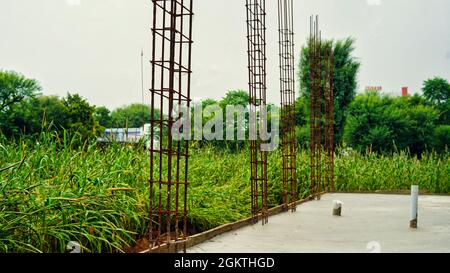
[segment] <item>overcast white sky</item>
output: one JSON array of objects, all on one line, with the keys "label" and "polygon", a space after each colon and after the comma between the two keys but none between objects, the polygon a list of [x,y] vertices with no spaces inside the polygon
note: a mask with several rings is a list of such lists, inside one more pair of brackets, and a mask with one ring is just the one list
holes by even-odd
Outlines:
[{"label": "overcast white sky", "polygon": [[[77,92],[96,105],[104,105],[110,108],[141,101],[140,66],[140,52],[142,47],[145,55],[145,91],[150,87],[150,54],[150,27],[152,16],[151,0],[0,0],[0,70],[14,70],[39,81],[43,87],[44,94],[64,96],[68,92]],[[325,37],[339,39],[352,36],[356,39],[356,56],[362,63],[359,79],[360,90],[369,85],[381,85],[387,91],[399,94],[402,86],[409,86],[412,91],[419,90],[424,79],[437,75],[450,79],[450,1],[446,0],[295,0],[295,25],[297,53],[306,39],[309,29],[309,15],[320,14],[320,26]],[[219,99],[230,89],[247,89],[245,7],[245,0],[195,0],[193,68],[193,96],[197,99],[209,97]],[[275,104],[279,101],[277,26],[277,0],[267,0],[268,54],[268,99]]]}]

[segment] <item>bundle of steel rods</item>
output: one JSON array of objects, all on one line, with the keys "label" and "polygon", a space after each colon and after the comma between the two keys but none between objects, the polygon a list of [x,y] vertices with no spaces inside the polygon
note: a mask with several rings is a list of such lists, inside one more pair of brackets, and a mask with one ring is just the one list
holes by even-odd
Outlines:
[{"label": "bundle of steel rods", "polygon": [[292,211],[295,211],[298,198],[296,159],[297,148],[296,137],[295,88],[295,73],[294,38],[293,26],[294,22],[293,9],[293,0],[278,0],[279,45],[280,80],[281,112],[281,128],[283,183],[283,203],[286,210],[291,206]]},{"label": "bundle of steel rods", "polygon": [[266,93],[267,89],[266,82],[266,31],[265,20],[266,16],[265,5],[265,0],[246,0],[247,18],[248,61],[249,91],[250,100],[249,104],[251,121],[249,130],[257,135],[254,139],[250,138],[251,187],[251,196],[252,202],[251,209],[254,222],[258,222],[258,217],[261,216],[263,225],[268,222],[268,208],[267,197],[268,189],[267,166],[267,151],[261,148],[267,141],[261,138],[261,135],[256,133],[259,131],[264,131],[267,125],[267,115],[261,113],[266,113]]},{"label": "bundle of steel rods", "polygon": [[176,247],[180,241],[186,241],[187,235],[187,210],[189,145],[187,140],[175,140],[171,129],[175,122],[182,117],[177,109],[190,106],[191,65],[192,39],[193,0],[152,0],[153,6],[152,46],[151,65],[152,69],[151,94],[151,129],[150,161],[150,225],[149,229],[151,248],[157,248],[164,244],[176,243]]}]

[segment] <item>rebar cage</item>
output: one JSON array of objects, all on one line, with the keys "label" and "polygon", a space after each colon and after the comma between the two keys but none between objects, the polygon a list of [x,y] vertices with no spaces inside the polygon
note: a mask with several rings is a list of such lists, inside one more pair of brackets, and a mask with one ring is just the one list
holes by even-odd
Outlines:
[{"label": "rebar cage", "polygon": [[[150,156],[150,223],[149,232],[151,248],[157,248],[164,244],[175,243],[175,252],[180,242],[186,242],[187,235],[187,210],[189,145],[187,140],[174,138],[172,128],[175,122],[184,117],[179,109],[190,106],[191,65],[192,39],[193,0],[152,0],[153,8],[152,47],[151,65],[152,69],[151,94],[151,143],[149,152]],[[182,243],[185,252],[187,245]],[[154,222],[154,217],[158,218]]]},{"label": "rebar cage", "polygon": [[[317,194],[317,198],[320,199],[320,193],[324,191],[331,192],[335,191],[334,172],[334,158],[335,154],[334,141],[334,94],[333,90],[334,86],[333,82],[334,74],[334,60],[333,43],[327,43],[323,46],[318,25],[318,17],[311,17],[310,26],[309,52],[310,64],[310,155],[310,182],[311,180],[310,189],[311,194]],[[323,165],[323,158],[322,153],[323,147],[322,142],[324,141],[325,145],[325,162]],[[325,180],[322,182],[322,169],[324,165],[325,170]],[[322,132],[324,126],[324,135],[322,140]],[[324,115],[321,113],[324,109]]]},{"label": "rebar cage", "polygon": [[261,149],[261,145],[268,142],[261,139],[260,135],[256,133],[259,128],[265,129],[267,123],[267,119],[266,115],[261,115],[262,111],[266,112],[266,93],[267,89],[266,82],[266,31],[265,20],[266,16],[265,5],[265,0],[246,0],[247,18],[248,61],[250,107],[250,117],[255,117],[254,121],[250,123],[250,132],[254,132],[259,136],[254,140],[250,139],[251,186],[251,193],[252,205],[251,209],[254,222],[258,222],[258,218],[261,214],[263,226],[268,222],[268,205],[267,200],[268,188],[267,165],[267,156],[268,152]]},{"label": "rebar cage", "polygon": [[[321,109],[322,103],[322,94],[321,81],[322,77],[321,70],[321,35],[319,31],[318,20],[318,16],[310,18],[310,37],[309,42],[310,72],[310,194],[321,193],[321,173],[322,165],[321,167],[322,147],[322,113]],[[317,199],[320,199],[320,195],[318,195]]]},{"label": "rebar cage", "polygon": [[334,141],[334,94],[333,90],[334,86],[333,82],[334,74],[334,54],[333,50],[332,45],[328,45],[325,51],[325,80],[324,87],[325,109],[325,184],[327,192],[335,192],[334,173],[334,154],[335,150]]},{"label": "rebar cage", "polygon": [[293,23],[294,19],[293,6],[293,0],[278,0],[279,47],[280,78],[281,112],[281,129],[282,151],[283,185],[283,202],[285,209],[289,209],[289,203],[293,212],[296,210],[296,202],[298,198],[296,159],[297,148],[295,126],[296,126],[295,109],[295,67]]}]

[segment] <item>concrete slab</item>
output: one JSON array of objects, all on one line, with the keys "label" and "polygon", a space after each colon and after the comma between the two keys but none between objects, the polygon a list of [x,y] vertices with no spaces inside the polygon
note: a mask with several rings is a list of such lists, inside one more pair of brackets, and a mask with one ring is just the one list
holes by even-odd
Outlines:
[{"label": "concrete slab", "polygon": [[[296,213],[287,212],[271,217],[268,225],[262,226],[261,223],[221,235],[201,244],[188,249],[188,253],[295,253],[324,252],[328,253],[407,252],[441,252],[450,253],[450,196],[420,196],[419,201],[419,227],[416,231],[409,228],[410,205],[410,197],[406,195],[354,194],[328,194],[323,196],[321,201],[312,201],[299,206]],[[342,217],[332,216],[333,200],[344,201]]]}]

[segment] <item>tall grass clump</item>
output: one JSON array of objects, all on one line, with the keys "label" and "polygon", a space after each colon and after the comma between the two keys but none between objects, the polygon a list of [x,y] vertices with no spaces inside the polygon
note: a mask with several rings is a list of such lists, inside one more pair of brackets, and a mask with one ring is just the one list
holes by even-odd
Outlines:
[{"label": "tall grass clump", "polygon": [[72,143],[77,142],[76,136],[60,138],[49,133],[43,133],[36,142],[20,142],[8,144],[0,143],[0,165],[3,169],[0,173],[0,252],[64,252],[66,244],[70,241],[77,241],[81,243],[85,251],[99,252],[104,251],[119,251],[125,246],[131,245],[138,234],[145,232],[149,221],[147,214],[146,167],[145,161],[134,150],[127,147],[115,145],[107,149],[98,149],[95,143],[87,143],[77,148],[72,147]]},{"label": "tall grass clump", "polygon": [[440,154],[433,152],[425,153],[420,156],[412,156],[407,152],[404,151],[391,154],[377,154],[370,151],[363,155],[356,153],[352,153],[348,155],[338,155],[335,166],[337,189],[339,191],[366,191],[370,192],[377,191],[396,191],[409,190],[411,185],[419,185],[421,189],[425,190],[430,193],[450,193],[450,159],[448,153]]},{"label": "tall grass clump", "polygon": [[[125,248],[133,246],[137,240],[147,235],[149,223],[149,161],[145,148],[114,144],[100,148],[95,142],[86,142],[75,135],[42,133],[38,139],[10,141],[0,136],[0,252],[64,252],[68,241],[80,242],[84,252],[122,252]],[[191,147],[189,166],[189,176],[188,221],[192,232],[199,232],[250,216],[250,182],[249,151],[245,149],[233,152],[223,149],[205,146],[201,148]],[[427,153],[418,158],[403,152],[385,155],[369,153],[363,155],[355,152],[346,154],[337,152],[335,169],[337,190],[347,192],[407,190],[411,184],[419,184],[421,188],[433,193],[450,193],[450,167],[448,153],[443,154]],[[269,184],[269,204],[272,208],[282,202],[282,182],[281,151],[274,151],[269,154],[268,166]],[[299,150],[297,159],[299,192],[301,197],[309,196],[309,151]]]}]

